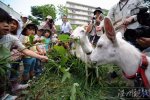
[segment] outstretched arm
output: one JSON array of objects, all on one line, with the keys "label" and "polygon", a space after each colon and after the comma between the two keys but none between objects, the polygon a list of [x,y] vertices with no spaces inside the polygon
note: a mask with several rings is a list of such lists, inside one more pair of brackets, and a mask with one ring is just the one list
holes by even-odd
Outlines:
[{"label": "outstretched arm", "polygon": [[48,57],[40,55],[28,49],[24,49],[22,52],[27,55],[32,57],[37,58],[43,61],[47,61],[48,59]]}]

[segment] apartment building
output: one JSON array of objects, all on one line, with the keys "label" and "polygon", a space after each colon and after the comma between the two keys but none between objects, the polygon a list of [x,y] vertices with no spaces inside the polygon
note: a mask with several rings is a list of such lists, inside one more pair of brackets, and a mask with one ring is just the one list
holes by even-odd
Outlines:
[{"label": "apartment building", "polygon": [[74,25],[84,25],[89,23],[91,19],[91,16],[93,16],[93,11],[94,11],[96,7],[89,6],[84,4],[80,4],[78,3],[67,1],[66,4],[66,6],[68,10],[68,18],[71,24]]}]

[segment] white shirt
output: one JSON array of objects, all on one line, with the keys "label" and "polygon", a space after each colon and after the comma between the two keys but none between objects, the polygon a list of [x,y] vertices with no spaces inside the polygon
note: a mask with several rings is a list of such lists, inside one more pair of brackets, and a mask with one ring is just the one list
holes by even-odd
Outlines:
[{"label": "white shirt", "polygon": [[[108,16],[112,21],[114,23],[120,20],[122,20],[126,18],[131,16],[131,10],[132,10],[144,4],[144,0],[128,0],[118,3],[111,8],[108,13]],[[138,27],[139,25],[139,23],[137,22],[130,24],[126,27],[129,29],[134,29]],[[125,2],[128,1],[127,3]]]},{"label": "white shirt", "polygon": [[[44,49],[45,48],[45,44],[43,43],[36,43],[37,45],[40,49]],[[44,37],[42,36],[38,36],[37,33],[34,37],[34,40],[40,39],[44,39]]]},{"label": "white shirt", "polygon": [[6,34],[8,35],[4,35],[0,40],[0,45],[2,45],[6,48],[10,50],[12,46],[15,46],[13,45],[18,46],[18,49],[21,50],[25,49],[25,47],[20,41],[17,37],[10,34]]},{"label": "white shirt", "polygon": [[71,24],[68,22],[64,23],[61,25],[61,31],[63,31],[65,33],[70,33],[70,30],[72,30]]}]

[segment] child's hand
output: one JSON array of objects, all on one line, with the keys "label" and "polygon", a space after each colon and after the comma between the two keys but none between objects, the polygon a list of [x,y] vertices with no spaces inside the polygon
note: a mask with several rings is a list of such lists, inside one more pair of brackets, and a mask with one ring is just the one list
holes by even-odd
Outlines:
[{"label": "child's hand", "polygon": [[37,54],[42,55],[43,55],[43,52],[37,52]]},{"label": "child's hand", "polygon": [[42,62],[47,62],[48,61],[48,57],[46,56],[41,56],[40,59]]}]

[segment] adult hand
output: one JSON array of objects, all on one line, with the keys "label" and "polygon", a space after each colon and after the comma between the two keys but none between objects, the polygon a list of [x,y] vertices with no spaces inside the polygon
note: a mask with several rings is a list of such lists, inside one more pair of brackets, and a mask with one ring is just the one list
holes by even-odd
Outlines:
[{"label": "adult hand", "polygon": [[126,25],[130,24],[133,20],[135,18],[132,16],[129,17],[123,20],[123,24]]},{"label": "adult hand", "polygon": [[150,45],[150,38],[140,37],[142,38],[140,38],[136,40],[139,45],[143,47],[149,47]]}]

